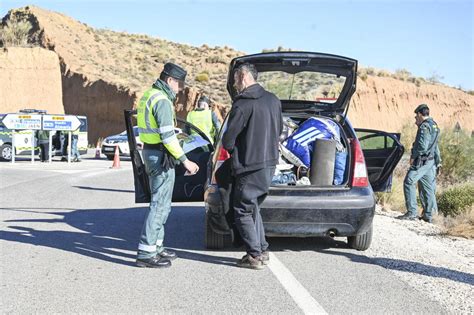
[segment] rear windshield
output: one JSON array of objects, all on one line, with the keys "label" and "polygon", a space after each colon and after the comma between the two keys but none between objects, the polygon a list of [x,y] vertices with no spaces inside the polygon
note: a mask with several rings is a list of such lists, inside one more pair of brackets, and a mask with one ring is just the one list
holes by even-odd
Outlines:
[{"label": "rear windshield", "polygon": [[259,72],[257,81],[267,90],[272,92],[279,98],[283,100],[290,100],[313,101],[332,104],[336,102],[346,81],[346,77],[328,73],[304,71],[293,74],[280,71],[268,71],[266,72]]}]

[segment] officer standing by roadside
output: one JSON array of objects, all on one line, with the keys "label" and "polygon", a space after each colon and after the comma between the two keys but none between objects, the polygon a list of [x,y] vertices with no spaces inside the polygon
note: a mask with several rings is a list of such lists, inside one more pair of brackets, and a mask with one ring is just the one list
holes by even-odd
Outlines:
[{"label": "officer standing by roadside", "polygon": [[436,177],[438,168],[441,164],[441,159],[438,144],[440,130],[437,124],[430,116],[429,107],[425,104],[421,104],[415,110],[415,118],[418,129],[415,141],[411,150],[410,163],[410,167],[404,181],[404,192],[407,211],[404,215],[398,217],[399,219],[408,220],[415,220],[418,216],[416,194],[416,184],[418,183],[420,197],[423,209],[423,215],[419,218],[431,224],[433,212],[437,210],[436,198],[435,194],[436,188]]},{"label": "officer standing by roadside", "polygon": [[137,107],[137,121],[140,140],[144,143],[143,156],[146,171],[149,177],[151,197],[150,206],[142,230],[139,243],[136,264],[140,267],[158,268],[171,266],[171,260],[177,257],[175,253],[163,247],[164,233],[164,225],[171,209],[172,194],[175,178],[174,164],[178,161],[182,163],[190,175],[196,174],[199,169],[198,165],[187,159],[179,143],[174,131],[175,123],[174,101],[178,92],[183,88],[186,75],[186,71],[174,63],[166,63],[163,70],[153,86],[144,93]]},{"label": "officer standing by roadside", "polygon": [[[195,126],[205,134],[209,139],[213,143],[214,143],[216,135],[219,130],[221,125],[219,120],[214,112],[209,108],[210,100],[206,96],[202,95],[199,99],[196,108],[192,111],[188,113],[187,117],[187,121]],[[193,133],[192,129],[190,133]]]},{"label": "officer standing by roadside", "polygon": [[41,162],[47,162],[49,159],[49,132],[44,130],[37,130],[36,135],[40,149],[40,158]]},{"label": "officer standing by roadside", "polygon": [[231,155],[231,170],[234,177],[231,196],[234,212],[235,224],[245,244],[247,254],[238,262],[237,266],[254,269],[262,269],[264,264],[268,263],[269,259],[268,244],[265,238],[264,229],[259,207],[266,197],[279,158],[278,145],[283,126],[280,100],[273,94],[267,91],[256,82],[258,74],[255,66],[247,63],[238,67],[234,74],[234,86],[238,93],[234,100],[227,125],[227,129],[223,137],[223,146]]},{"label": "officer standing by roadside", "polygon": [[72,132],[72,138],[71,153],[71,157],[73,162],[80,162],[83,160],[81,160],[79,151],[78,147],[78,143],[80,131],[80,128],[78,128]]}]

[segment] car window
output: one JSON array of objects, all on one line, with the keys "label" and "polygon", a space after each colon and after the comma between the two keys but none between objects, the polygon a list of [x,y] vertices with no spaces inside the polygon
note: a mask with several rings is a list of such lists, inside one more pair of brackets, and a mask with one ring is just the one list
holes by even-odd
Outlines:
[{"label": "car window", "polygon": [[340,95],[346,79],[345,77],[327,73],[309,71],[305,71],[292,74],[281,71],[268,71],[259,73],[257,81],[266,89],[274,93],[279,98],[283,100],[291,100],[314,101],[331,104],[336,102]]},{"label": "car window", "polygon": [[175,129],[175,133],[177,137],[184,152],[187,153],[194,150],[201,147],[203,151],[208,151],[209,142],[199,135],[191,131],[187,126],[182,123],[178,121]]},{"label": "car window", "polygon": [[357,131],[356,133],[360,143],[362,150],[370,150],[383,149],[392,148],[396,145],[393,139],[385,135],[379,135],[372,132],[365,132]]}]

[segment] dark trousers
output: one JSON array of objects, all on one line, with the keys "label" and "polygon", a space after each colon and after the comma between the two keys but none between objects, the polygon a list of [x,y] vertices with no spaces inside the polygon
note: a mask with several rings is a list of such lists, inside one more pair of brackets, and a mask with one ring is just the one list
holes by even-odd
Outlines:
[{"label": "dark trousers", "polygon": [[254,257],[260,256],[261,252],[268,250],[268,244],[265,238],[264,228],[260,212],[260,206],[267,196],[269,187],[276,167],[270,167],[237,175],[234,180],[232,195],[235,220],[235,224],[245,244],[247,253]]},{"label": "dark trousers", "polygon": [[40,151],[40,157],[41,161],[45,161],[49,160],[49,143],[47,142],[45,143],[39,143]]}]

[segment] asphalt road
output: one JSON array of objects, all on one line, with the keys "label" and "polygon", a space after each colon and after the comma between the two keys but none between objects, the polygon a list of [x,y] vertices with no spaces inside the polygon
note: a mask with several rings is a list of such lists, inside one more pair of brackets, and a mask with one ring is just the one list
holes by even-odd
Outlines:
[{"label": "asphalt road", "polygon": [[423,294],[400,280],[389,270],[377,265],[362,252],[348,249],[343,239],[312,238],[308,239],[272,238],[270,242],[273,256],[269,268],[259,271],[236,268],[235,263],[244,254],[241,249],[210,251],[204,248],[204,203],[175,203],[166,226],[165,246],[176,250],[180,258],[174,261],[171,268],[162,270],[136,268],[134,264],[138,239],[147,206],[134,203],[131,162],[122,160],[121,169],[110,169],[112,161],[87,159],[80,163],[67,164],[63,162],[29,164],[28,159],[15,164],[0,162],[0,193],[1,313],[194,313],[327,313],[331,314],[354,313],[376,314],[387,313],[447,313],[440,305],[429,300]]}]

